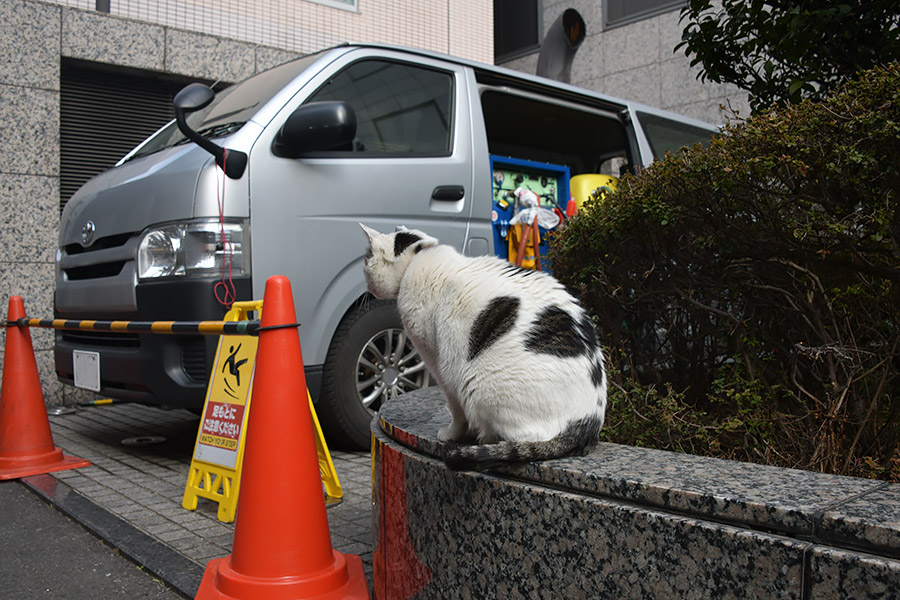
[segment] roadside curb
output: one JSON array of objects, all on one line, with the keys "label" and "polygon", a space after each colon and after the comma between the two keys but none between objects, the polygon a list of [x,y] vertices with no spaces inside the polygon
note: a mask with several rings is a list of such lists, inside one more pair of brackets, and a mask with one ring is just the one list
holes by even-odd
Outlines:
[{"label": "roadside curb", "polygon": [[97,537],[119,551],[122,555],[162,580],[168,586],[188,598],[195,596],[204,572],[204,567],[189,559],[72,489],[69,485],[47,474],[23,478],[19,481],[44,500],[81,525]]}]

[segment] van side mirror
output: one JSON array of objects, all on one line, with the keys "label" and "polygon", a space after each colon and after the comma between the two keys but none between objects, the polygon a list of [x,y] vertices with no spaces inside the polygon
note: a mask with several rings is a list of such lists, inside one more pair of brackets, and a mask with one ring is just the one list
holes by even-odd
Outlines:
[{"label": "van side mirror", "polygon": [[207,86],[199,83],[191,83],[177,93],[173,101],[176,117],[176,123],[183,134],[215,157],[216,163],[225,173],[229,178],[238,179],[242,176],[247,164],[247,155],[241,151],[225,149],[191,129],[186,120],[187,114],[204,108],[210,104],[215,97],[215,92]]},{"label": "van side mirror", "polygon": [[348,103],[340,101],[324,101],[301,105],[290,115],[276,135],[273,144],[273,151],[276,156],[287,158],[296,158],[306,153],[349,149],[356,134],[357,122],[354,110]]},{"label": "van side mirror", "polygon": [[215,97],[215,92],[209,87],[205,85],[197,83],[193,83],[180,90],[173,100],[176,110],[180,110],[186,113],[199,110],[209,105]]}]

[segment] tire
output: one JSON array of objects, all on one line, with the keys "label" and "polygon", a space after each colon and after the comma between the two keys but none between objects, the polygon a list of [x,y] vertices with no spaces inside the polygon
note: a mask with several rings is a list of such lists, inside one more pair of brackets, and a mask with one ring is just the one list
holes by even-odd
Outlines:
[{"label": "tire", "polygon": [[322,390],[316,410],[330,445],[338,448],[364,450],[370,447],[370,424],[382,403],[405,392],[431,385],[431,376],[418,353],[405,333],[394,302],[370,299],[349,312],[338,328],[331,342],[323,370]]}]

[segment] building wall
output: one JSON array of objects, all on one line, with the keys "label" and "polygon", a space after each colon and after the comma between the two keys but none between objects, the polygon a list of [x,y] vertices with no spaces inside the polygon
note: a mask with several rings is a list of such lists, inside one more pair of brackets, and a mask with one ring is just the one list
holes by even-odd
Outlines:
[{"label": "building wall", "polygon": [[[53,310],[54,265],[59,223],[59,144],[60,62],[63,57],[213,80],[237,81],[299,55],[345,41],[399,43],[489,62],[493,55],[492,0],[360,0],[358,12],[299,0],[111,0],[111,15],[94,11],[95,0],[62,0],[56,3],[31,0],[2,0],[0,8],[0,140],[4,157],[0,164],[0,297],[5,306],[10,295],[22,295],[28,316],[50,318]],[[35,329],[31,333],[47,405],[73,403],[84,396],[56,381],[52,357],[53,331]]]},{"label": "building wall", "polygon": [[[345,42],[381,42],[421,48],[492,63],[493,49],[492,1],[485,0],[357,0],[358,8],[350,10],[339,8],[342,4],[354,4],[346,0],[147,0],[110,0],[110,14],[179,29],[277,48],[305,54]],[[97,0],[51,0],[58,4],[93,11]]]},{"label": "building wall", "polygon": [[[690,60],[680,51],[676,54],[673,48],[682,40],[678,9],[604,32],[602,28],[602,0],[543,0],[542,22],[544,35],[565,8],[576,8],[585,21],[587,35],[573,61],[570,82],[575,85],[640,102],[715,124],[724,123],[729,117],[729,112],[721,110],[720,105],[730,106],[744,116],[750,115],[746,93],[733,86],[698,82],[696,75],[700,70],[690,67]],[[538,54],[534,53],[502,64],[501,66],[535,74]]]}]

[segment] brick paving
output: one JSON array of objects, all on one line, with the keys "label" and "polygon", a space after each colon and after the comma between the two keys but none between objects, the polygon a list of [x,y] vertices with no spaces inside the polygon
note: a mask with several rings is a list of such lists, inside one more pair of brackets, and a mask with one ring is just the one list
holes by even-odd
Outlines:
[{"label": "brick paving", "polygon": [[[79,408],[75,413],[49,417],[55,443],[67,453],[90,460],[93,466],[49,474],[54,478],[81,496],[157,541],[155,554],[173,552],[199,567],[191,572],[201,574],[208,561],[231,553],[234,525],[222,523],[216,517],[218,503],[200,498],[197,510],[189,511],[181,506],[200,418],[185,410],[166,410],[134,404],[114,404],[105,406]],[[371,490],[371,459],[367,452],[345,452],[332,450],[332,459],[344,492],[344,502],[327,510],[333,547],[340,552],[360,555],[371,588],[372,571]],[[189,596],[200,580],[192,574],[187,583],[172,586]],[[273,498],[273,502],[290,500]]]}]

